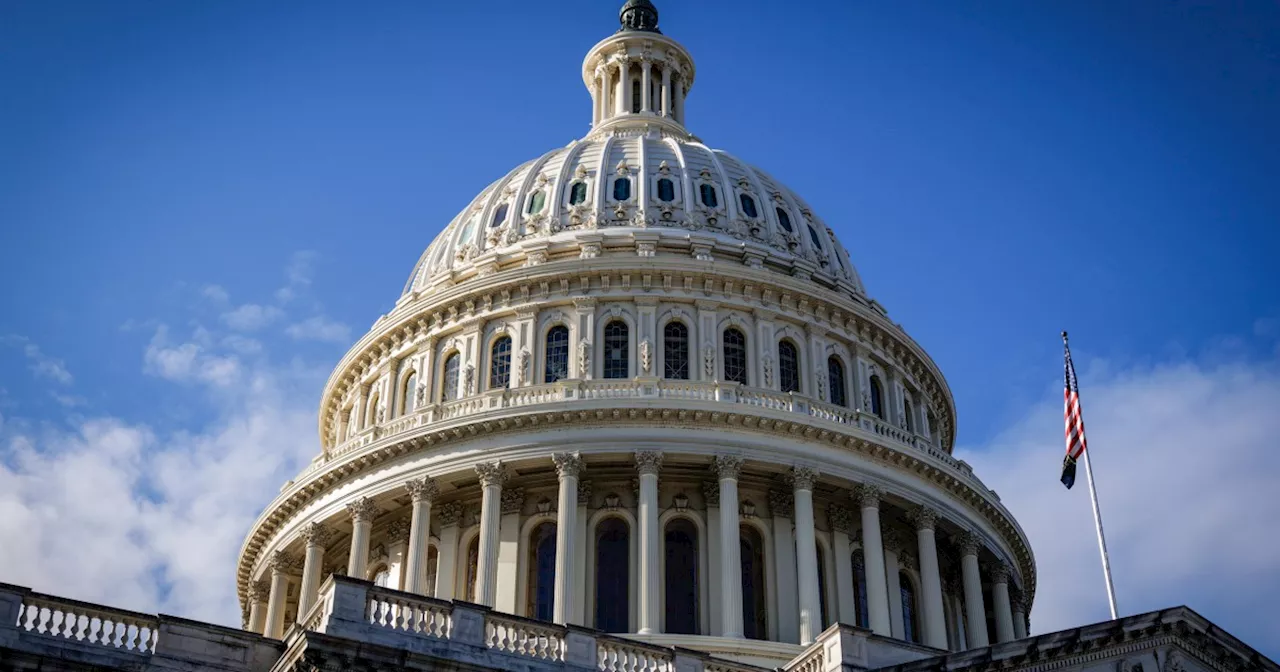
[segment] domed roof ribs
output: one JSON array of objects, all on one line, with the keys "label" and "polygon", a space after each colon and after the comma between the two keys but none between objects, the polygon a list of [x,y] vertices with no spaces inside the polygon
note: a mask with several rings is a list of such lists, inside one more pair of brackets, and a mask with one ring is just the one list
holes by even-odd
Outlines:
[{"label": "domed roof ribs", "polygon": [[729,153],[722,150],[714,150],[714,152],[720,154],[736,163],[752,185],[756,193],[758,204],[758,208],[769,227],[768,233],[770,238],[779,227],[776,222],[776,215],[771,207],[766,207],[772,200],[771,196],[764,188],[754,167],[750,164]]},{"label": "domed roof ribs", "polygon": [[691,142],[690,145],[698,147],[707,153],[718,175],[719,183],[721,187],[721,194],[726,205],[726,215],[730,221],[735,220],[738,216],[736,198],[732,198],[733,194],[732,185],[728,180],[728,175],[720,161],[716,152],[701,142]]},{"label": "domed roof ribs", "polygon": [[510,210],[512,213],[509,219],[509,224],[518,233],[526,217],[525,201],[529,193],[529,187],[536,179],[548,161],[562,150],[553,150],[536,159],[523,178],[514,196],[514,200]]},{"label": "domed roof ribs", "polygon": [[575,140],[566,150],[565,158],[560,167],[552,187],[552,193],[548,195],[551,199],[548,212],[548,222],[553,224],[559,220],[563,213],[562,204],[563,200],[561,193],[571,177],[571,172],[581,153],[588,145],[580,140]]},{"label": "domed roof ribs", "polygon": [[679,163],[681,173],[682,187],[682,197],[681,201],[683,211],[686,217],[692,212],[691,205],[693,196],[691,179],[688,164],[681,143],[672,137],[665,137],[664,140],[671,148]]},{"label": "domed roof ribs", "polygon": [[596,169],[595,198],[592,205],[596,212],[602,211],[605,203],[607,178],[608,174],[608,160],[616,136],[611,134],[605,137],[600,143],[600,152]]}]

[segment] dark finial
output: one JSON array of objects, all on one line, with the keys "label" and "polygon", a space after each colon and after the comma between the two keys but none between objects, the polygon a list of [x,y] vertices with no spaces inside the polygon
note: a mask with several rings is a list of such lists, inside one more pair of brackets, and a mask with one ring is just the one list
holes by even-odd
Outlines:
[{"label": "dark finial", "polygon": [[635,31],[661,33],[658,27],[658,11],[650,0],[627,0],[621,9],[619,15],[621,26],[620,31]]},{"label": "dark finial", "polygon": [[1065,330],[1061,332],[1062,340],[1063,338],[1064,343],[1066,343],[1068,339],[1068,334]]}]

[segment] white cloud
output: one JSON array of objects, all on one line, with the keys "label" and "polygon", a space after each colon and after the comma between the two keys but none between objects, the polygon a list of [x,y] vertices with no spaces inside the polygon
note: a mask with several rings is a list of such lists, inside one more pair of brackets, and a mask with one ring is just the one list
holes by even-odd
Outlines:
[{"label": "white cloud", "polygon": [[211,337],[202,329],[197,329],[192,341],[170,346],[168,342],[168,328],[162,324],[156,331],[144,354],[144,372],[175,382],[202,382],[211,385],[225,387],[237,381],[241,370],[240,360],[233,355],[218,355],[210,353],[202,341],[206,341]]},{"label": "white cloud", "polygon": [[67,368],[63,360],[46,355],[39,347],[24,336],[14,335],[8,335],[0,339],[0,342],[11,346],[19,347],[28,361],[31,372],[38,378],[46,379],[64,385],[70,385],[73,381],[73,377]]},{"label": "white cloud", "polygon": [[245,304],[224,313],[219,318],[230,328],[239,331],[256,331],[268,325],[283,316],[283,311],[277,307],[254,304]]},{"label": "white cloud", "polygon": [[312,281],[314,263],[318,255],[313,251],[298,251],[293,254],[289,264],[286,269],[287,284],[276,291],[275,296],[279,302],[286,303],[296,298],[299,293],[309,288]]},{"label": "white cloud", "polygon": [[351,340],[350,329],[347,325],[331,320],[323,316],[315,316],[291,325],[286,330],[286,334],[296,340],[313,340],[340,343],[346,343]]},{"label": "white cloud", "polygon": [[201,293],[205,298],[219,305],[224,305],[229,302],[229,294],[225,288],[215,284],[209,284],[202,288]]},{"label": "white cloud", "polygon": [[[1121,615],[1186,604],[1255,646],[1280,640],[1280,622],[1266,616],[1280,596],[1276,575],[1280,563],[1280,499],[1275,496],[1280,457],[1275,445],[1280,429],[1280,367],[1277,362],[1226,361],[1210,356],[1204,364],[1189,361],[1124,371],[1111,370],[1103,361],[1088,367],[1081,380],[1084,415]],[[958,450],[1026,529],[1037,559],[1039,581],[1032,616],[1033,631],[1047,632],[1109,619],[1084,469],[1070,492],[1058,482],[1064,446],[1060,387],[1055,389],[984,450]]]}]

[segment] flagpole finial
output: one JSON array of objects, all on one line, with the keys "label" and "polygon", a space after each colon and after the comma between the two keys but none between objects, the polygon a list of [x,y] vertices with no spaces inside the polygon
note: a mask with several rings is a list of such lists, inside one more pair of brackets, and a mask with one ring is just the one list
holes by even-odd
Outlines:
[{"label": "flagpole finial", "polygon": [[1062,338],[1064,342],[1065,343],[1068,339],[1068,335],[1067,331],[1063,330],[1061,333]]}]

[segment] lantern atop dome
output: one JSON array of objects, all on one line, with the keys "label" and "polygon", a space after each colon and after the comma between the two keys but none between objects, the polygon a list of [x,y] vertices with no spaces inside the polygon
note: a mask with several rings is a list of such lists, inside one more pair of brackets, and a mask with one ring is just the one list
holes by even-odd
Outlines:
[{"label": "lantern atop dome", "polygon": [[635,31],[661,33],[658,27],[658,12],[655,6],[648,0],[627,0],[619,12],[621,26],[620,31]]},{"label": "lantern atop dome", "polygon": [[689,136],[684,127],[685,100],[692,85],[694,73],[693,61],[686,49],[676,41],[662,34],[658,27],[658,11],[649,0],[627,0],[619,12],[620,29],[591,48],[583,64],[583,79],[593,98],[592,131],[622,127],[661,128],[680,136]]}]

